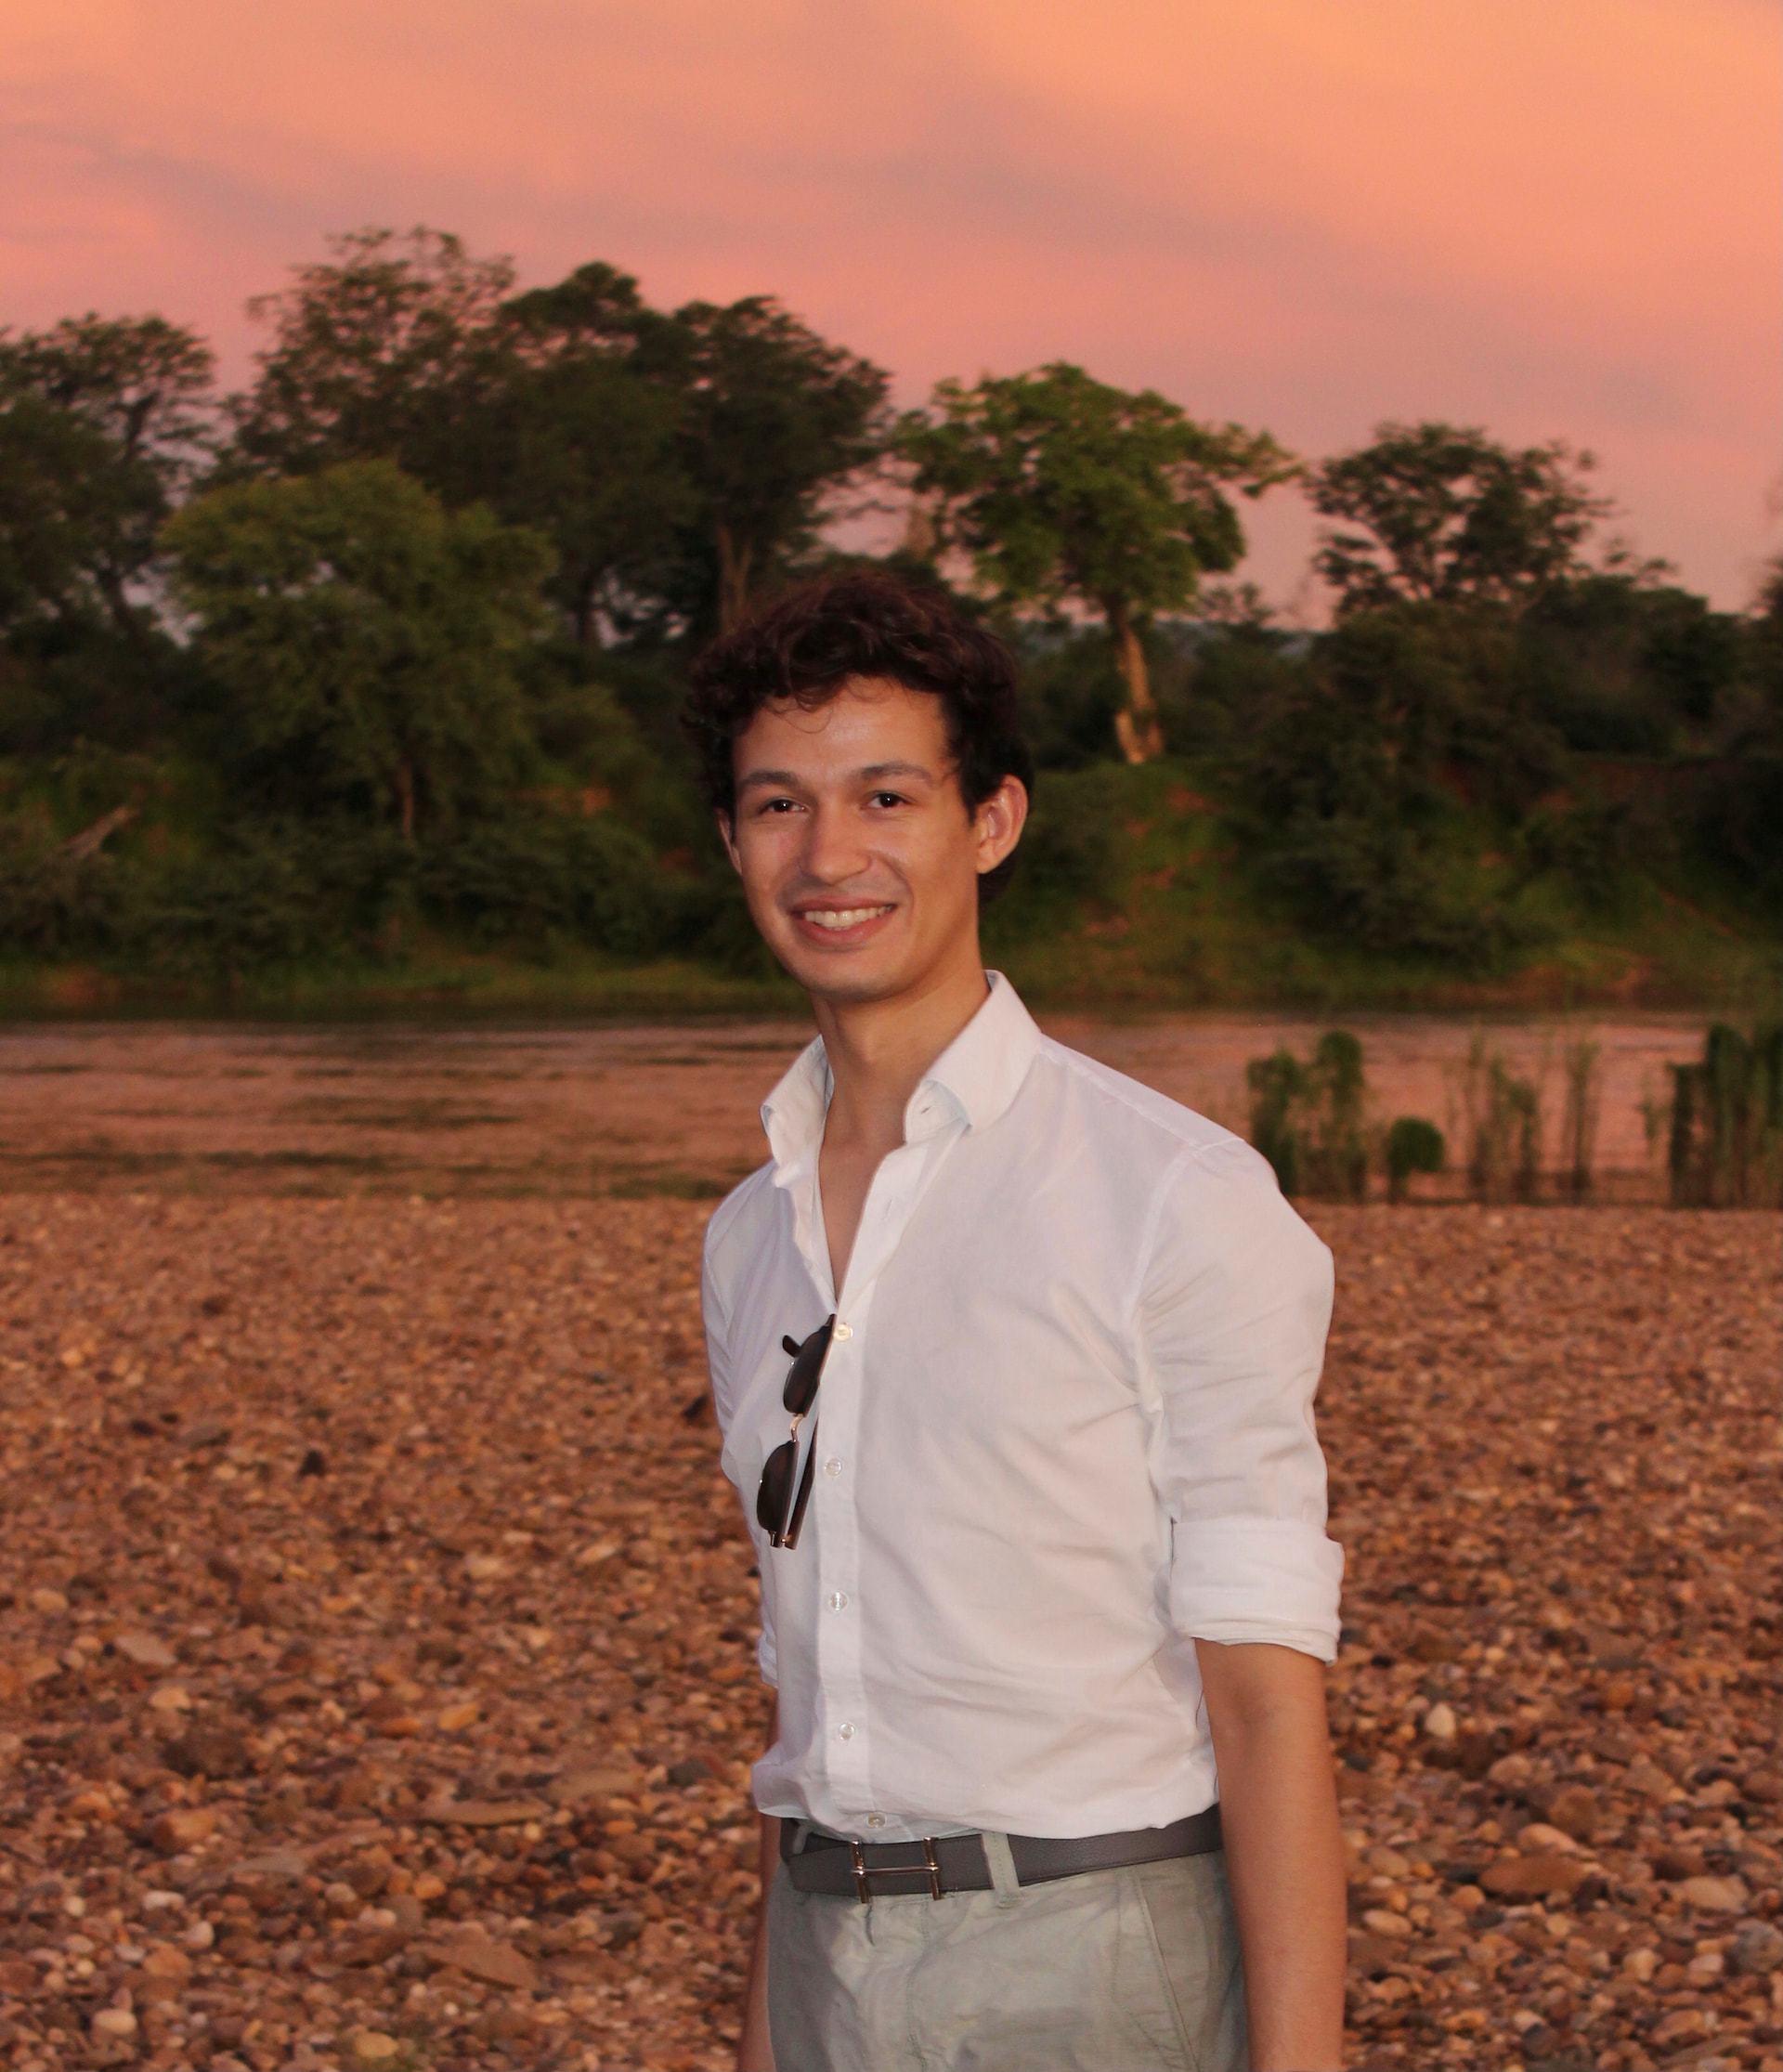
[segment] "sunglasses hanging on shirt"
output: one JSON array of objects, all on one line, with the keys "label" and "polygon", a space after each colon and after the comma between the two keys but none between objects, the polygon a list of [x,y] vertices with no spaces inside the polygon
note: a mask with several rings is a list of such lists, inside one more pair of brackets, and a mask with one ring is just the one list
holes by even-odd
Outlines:
[{"label": "sunglasses hanging on shirt", "polygon": [[783,1391],[783,1404],[792,1418],[790,1437],[769,1454],[763,1468],[756,1505],[758,1522],[775,1548],[795,1549],[812,1489],[814,1460],[814,1424],[807,1444],[802,1475],[798,1475],[800,1427],[814,1402],[836,1322],[833,1314],[802,1343],[786,1335],[781,1344],[792,1360]]}]

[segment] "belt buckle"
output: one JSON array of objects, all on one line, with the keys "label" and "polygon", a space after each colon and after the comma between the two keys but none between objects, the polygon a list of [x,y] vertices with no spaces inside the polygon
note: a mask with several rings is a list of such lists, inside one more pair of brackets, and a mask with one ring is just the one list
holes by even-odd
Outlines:
[{"label": "belt buckle", "polygon": [[873,1896],[871,1880],[876,1876],[904,1876],[927,1874],[931,1901],[938,1901],[944,1896],[940,1866],[933,1838],[924,1837],[920,1844],[924,1858],[922,1866],[888,1867],[877,1872],[866,1864],[864,1845],[857,1840],[850,1840],[852,1869],[860,1905],[869,1905]]}]

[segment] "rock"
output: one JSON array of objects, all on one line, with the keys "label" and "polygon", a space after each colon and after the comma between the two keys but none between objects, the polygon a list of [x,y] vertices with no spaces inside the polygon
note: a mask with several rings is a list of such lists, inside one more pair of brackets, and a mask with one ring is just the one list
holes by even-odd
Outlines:
[{"label": "rock", "polygon": [[137,2016],[128,2008],[111,2006],[98,2010],[91,2019],[90,2027],[95,2039],[101,2042],[109,2042],[135,2037],[138,2026]]},{"label": "rock", "polygon": [[162,1753],[169,1767],[186,1777],[202,1776],[212,1780],[230,1779],[246,1775],[253,1764],[246,1740],[238,1730],[220,1725],[195,1723],[181,1735],[165,1745]]},{"label": "rock", "polygon": [[551,1958],[545,1966],[552,1979],[563,1985],[576,1987],[600,1984],[612,1975],[611,1961],[598,1951],[566,1951]]},{"label": "rock", "polygon": [[[635,1777],[629,1773],[609,1767],[567,1770],[546,1787],[546,1796],[554,1806],[573,1805],[626,1792],[635,1785]],[[674,1782],[674,1773],[671,1769],[669,1779]]]},{"label": "rock", "polygon": [[365,1967],[382,1963],[406,1948],[410,1938],[410,1931],[395,1923],[359,1928],[343,1940],[338,1959],[343,1964],[353,1967]]},{"label": "rock", "polygon": [[1502,1790],[1514,1792],[1529,1780],[1532,1773],[1532,1766],[1527,1756],[1514,1752],[1494,1761],[1486,1772],[1487,1780]]},{"label": "rock", "polygon": [[279,1880],[301,1877],[307,1872],[313,1859],[310,1852],[294,1848],[280,1848],[261,1852],[240,1860],[232,1867],[232,1876],[236,1881]]},{"label": "rock", "polygon": [[1575,1783],[1566,1786],[1556,1792],[1547,1807],[1548,1824],[1577,1842],[1589,1844],[1602,1821],[1602,1810],[1595,1792],[1586,1786]]},{"label": "rock", "polygon": [[480,1708],[475,1702],[468,1701],[449,1705],[441,1709],[436,1717],[437,1729],[444,1733],[460,1733],[475,1724],[480,1715]]},{"label": "rock", "polygon": [[1584,1866],[1574,1858],[1555,1854],[1504,1858],[1489,1866],[1478,1880],[1483,1890],[1495,1897],[1520,1900],[1571,1894],[1589,1875]]},{"label": "rock", "polygon": [[112,1643],[118,1653],[137,1666],[157,1670],[168,1670],[176,1666],[177,1657],[172,1647],[156,1635],[140,1632],[126,1632],[117,1635]]},{"label": "rock", "polygon": [[7,1957],[0,1959],[0,1994],[21,1996],[33,1991],[36,1986],[38,1974],[34,1964],[23,1958]]},{"label": "rock", "polygon": [[1403,1938],[1376,1935],[1351,1927],[1347,1939],[1348,1962],[1352,1970],[1364,1976],[1383,1969],[1390,1963],[1402,1962],[1408,1955]]},{"label": "rock", "polygon": [[217,1827],[217,1814],[208,1806],[174,1807],[159,1816],[152,1824],[150,1834],[154,1845],[163,1855],[173,1855],[193,1848],[210,1837]]},{"label": "rock", "polygon": [[1761,1804],[1775,1805],[1783,1799],[1783,1776],[1775,1770],[1754,1769],[1747,1773],[1740,1781],[1740,1792],[1747,1800]]},{"label": "rock", "polygon": [[1703,1875],[1685,1878],[1676,1887],[1677,1894],[1685,1905],[1701,1911],[1723,1912],[1737,1912],[1745,1907],[1750,1897],[1750,1889],[1739,1876],[1724,1877]]},{"label": "rock", "polygon": [[193,1701],[189,1691],[181,1686],[169,1684],[159,1687],[150,1697],[149,1703],[152,1710],[166,1713],[182,1713],[191,1710]]},{"label": "rock", "polygon": [[1702,2010],[1694,2007],[1677,2009],[1663,2015],[1651,2031],[1652,2041],[1662,2049],[1705,2035],[1708,2031],[1707,2019]]},{"label": "rock", "polygon": [[1730,1969],[1738,1975],[1752,1976],[1768,1975],[1783,1968],[1783,1931],[1767,1922],[1748,1923],[1739,1930],[1727,1952]]},{"label": "rock", "polygon": [[1526,1857],[1555,1853],[1566,1855],[1576,1853],[1577,1845],[1571,1835],[1546,1822],[1529,1823],[1518,1831],[1515,1840],[1519,1852]]},{"label": "rock", "polygon": [[1396,1940],[1411,1937],[1414,1932],[1412,1922],[1403,1915],[1392,1909],[1384,1908],[1366,1910],[1362,1917],[1364,1926],[1375,1935]]},{"label": "rock", "polygon": [[1654,1875],[1660,1880],[1673,1883],[1707,1873],[1707,1863],[1700,1850],[1693,1848],[1671,1848],[1659,1852],[1650,1859]]},{"label": "rock", "polygon": [[1458,1723],[1453,1710],[1445,1702],[1438,1701],[1432,1705],[1424,1716],[1421,1728],[1426,1736],[1441,1743],[1451,1743],[1455,1740],[1458,1729]]},{"label": "rock", "polygon": [[548,1818],[553,1809],[550,1804],[541,1800],[527,1798],[503,1801],[434,1801],[421,1810],[417,1818],[429,1824],[486,1828],[521,1824]]},{"label": "rock", "polygon": [[190,1977],[193,1967],[192,1958],[170,1943],[157,1943],[148,1950],[142,1961],[141,1969],[147,1975],[182,1984]]},{"label": "rock", "polygon": [[434,1947],[430,1952],[441,1963],[485,1983],[528,1991],[537,1981],[533,1964],[510,1944],[494,1940],[480,1930],[461,1930],[449,1942]]},{"label": "rock", "polygon": [[359,2029],[353,2034],[350,2046],[354,2065],[370,2072],[376,2072],[376,2068],[394,2067],[402,2054],[402,2046],[396,2038],[385,2032],[371,2029]]},{"label": "rock", "polygon": [[62,1592],[49,1587],[38,1587],[30,1592],[28,1601],[33,1610],[44,1615],[54,1615],[68,1610],[68,1599]]}]

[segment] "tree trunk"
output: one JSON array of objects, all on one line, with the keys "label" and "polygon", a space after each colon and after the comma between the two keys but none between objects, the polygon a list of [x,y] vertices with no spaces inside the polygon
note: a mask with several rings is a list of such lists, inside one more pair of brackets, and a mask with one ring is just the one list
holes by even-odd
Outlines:
[{"label": "tree trunk", "polygon": [[399,757],[396,767],[395,779],[398,798],[401,832],[404,841],[412,844],[415,838],[415,771],[411,761],[406,754]]},{"label": "tree trunk", "polygon": [[1114,644],[1117,663],[1127,690],[1127,704],[1114,715],[1117,738],[1127,762],[1139,764],[1161,755],[1164,744],[1152,695],[1143,645],[1124,601],[1104,601],[1103,607]]},{"label": "tree trunk", "polygon": [[752,546],[748,541],[737,542],[726,524],[719,522],[716,528],[720,570],[720,622],[722,631],[728,632],[740,622],[747,609]]},{"label": "tree trunk", "polygon": [[94,572],[98,587],[118,631],[139,650],[147,650],[150,645],[143,616],[131,606],[126,595],[124,581],[113,569],[101,567]]}]

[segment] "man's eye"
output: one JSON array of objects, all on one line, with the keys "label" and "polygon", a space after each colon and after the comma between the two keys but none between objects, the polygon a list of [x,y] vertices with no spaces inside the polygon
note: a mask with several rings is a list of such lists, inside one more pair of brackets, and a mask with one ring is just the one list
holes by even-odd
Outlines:
[{"label": "man's eye", "polygon": [[869,803],[877,807],[895,807],[907,802],[903,795],[891,791],[878,791],[870,795]]},{"label": "man's eye", "polygon": [[765,801],[760,809],[762,814],[782,814],[797,810],[797,802],[787,798],[777,798]]}]

